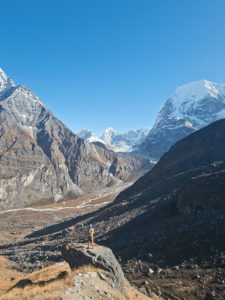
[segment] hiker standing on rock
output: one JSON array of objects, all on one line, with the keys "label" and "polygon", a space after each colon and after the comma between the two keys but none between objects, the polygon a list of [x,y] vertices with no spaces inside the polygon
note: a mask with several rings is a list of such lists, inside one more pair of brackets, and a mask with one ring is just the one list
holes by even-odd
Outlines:
[{"label": "hiker standing on rock", "polygon": [[88,246],[88,250],[90,247],[90,243],[92,246],[93,249],[94,247],[94,227],[93,229],[92,224],[90,224],[89,231]]}]

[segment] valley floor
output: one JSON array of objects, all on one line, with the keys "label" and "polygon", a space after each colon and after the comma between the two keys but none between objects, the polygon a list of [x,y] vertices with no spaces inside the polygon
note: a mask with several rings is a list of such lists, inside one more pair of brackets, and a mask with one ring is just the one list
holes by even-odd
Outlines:
[{"label": "valley floor", "polygon": [[[0,255],[4,256],[16,263],[16,270],[21,276],[50,266],[62,262],[61,251],[62,246],[70,242],[78,241],[83,243],[87,241],[86,233],[88,224],[95,218],[98,209],[114,201],[119,192],[128,187],[132,183],[127,183],[122,185],[106,189],[98,194],[90,194],[80,198],[69,201],[44,206],[6,211],[0,213],[0,224],[1,228],[0,241]],[[154,262],[154,257],[151,262],[146,261],[142,261],[135,257],[127,261],[120,261],[126,277],[133,286],[137,287],[139,291],[149,296],[157,295],[163,299],[180,300],[195,300],[225,299],[225,265],[221,265],[221,268],[216,268],[209,264],[203,268],[199,266],[194,262],[188,262],[182,265],[169,267],[165,265],[160,267],[158,262]],[[101,228],[96,228],[96,238],[101,233],[111,231],[102,220],[98,223]],[[66,289],[71,289],[70,283],[66,282]],[[131,299],[143,299],[138,296],[133,295]],[[9,276],[15,279],[18,274],[14,273]],[[131,289],[129,293],[135,293]]]},{"label": "valley floor", "polygon": [[0,245],[7,243],[13,243],[37,230],[80,216],[91,213],[112,202],[120,192],[130,186],[134,182],[127,182],[129,183],[124,183],[107,188],[97,193],[92,193],[76,199],[58,203],[41,206],[30,207],[0,211],[0,226],[1,230],[0,239]]}]

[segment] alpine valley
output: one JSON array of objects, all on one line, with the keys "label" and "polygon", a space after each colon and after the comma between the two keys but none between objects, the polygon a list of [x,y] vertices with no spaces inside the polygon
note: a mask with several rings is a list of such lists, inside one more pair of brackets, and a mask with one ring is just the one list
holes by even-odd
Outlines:
[{"label": "alpine valley", "polygon": [[[152,129],[131,130],[122,134],[109,127],[100,138],[89,130],[83,130],[77,135],[60,122],[38,97],[25,86],[15,86],[12,80],[1,70],[0,75],[0,222],[1,229],[0,244],[0,299],[24,299],[135,300],[159,299],[170,300],[202,300],[225,299],[225,165],[225,85],[213,83],[205,80],[190,83],[178,88],[161,108]],[[94,249],[88,249],[87,234],[91,223],[94,229],[95,244]]]},{"label": "alpine valley", "polygon": [[123,134],[119,133],[112,128],[108,128],[100,137],[96,136],[92,131],[85,129],[78,133],[79,136],[88,141],[99,145],[115,152],[130,152],[137,155],[149,158],[153,161],[158,161],[161,156],[177,141],[203,127],[208,125],[213,122],[220,119],[225,118],[225,85],[211,82],[203,80],[192,82],[177,88],[172,95],[161,108],[152,129],[148,127],[136,130],[131,130]]}]

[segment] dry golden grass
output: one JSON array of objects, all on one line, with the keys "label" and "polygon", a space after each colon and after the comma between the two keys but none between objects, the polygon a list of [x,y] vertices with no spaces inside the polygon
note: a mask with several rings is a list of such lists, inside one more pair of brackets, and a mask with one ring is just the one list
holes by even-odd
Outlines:
[{"label": "dry golden grass", "polygon": [[22,275],[21,274],[21,273],[15,270],[10,270],[10,266],[11,262],[9,260],[2,256],[0,256],[0,295],[4,290],[4,286],[12,282],[13,278],[15,280]]},{"label": "dry golden grass", "polygon": [[[81,273],[85,274],[91,272],[101,273],[101,270],[90,265],[84,266],[72,271],[67,263],[61,263],[53,265],[32,273],[24,275],[24,274],[10,269],[10,262],[5,258],[0,256],[0,300],[62,300],[66,290],[76,284],[73,277]],[[146,300],[150,299],[159,300],[160,298],[156,296],[150,298],[142,294],[127,284],[124,293],[112,289],[108,279],[102,280],[97,276],[92,283],[96,283],[99,288],[111,295],[113,300]],[[17,283],[25,279],[29,279],[33,283],[22,288],[14,287]],[[86,293],[90,291],[90,279],[87,279],[85,287]],[[101,295],[95,294],[96,299],[101,299]],[[65,276],[61,278],[58,276],[64,272]]]},{"label": "dry golden grass", "polygon": [[53,265],[27,275],[27,276],[24,277],[26,278],[30,277],[28,278],[33,281],[32,282],[36,283],[40,281],[48,281],[52,279],[53,278],[57,278],[57,277],[60,273],[64,271],[68,272],[69,275],[71,272],[69,265],[66,263],[60,263]]},{"label": "dry golden grass", "polygon": [[38,295],[39,300],[40,299],[46,299],[46,296],[48,293],[50,298],[47,299],[62,299],[61,297],[59,298],[58,297],[54,295],[57,291],[61,291],[65,290],[70,287],[73,286],[73,282],[72,278],[65,278],[67,279],[63,279],[53,282],[52,282],[43,287],[37,286],[28,286],[22,289],[20,288],[15,288],[12,290],[0,296],[0,300],[29,300],[34,298],[36,299]]},{"label": "dry golden grass", "polygon": [[[74,286],[74,276],[80,273],[97,272],[100,270],[90,265],[87,265],[73,271],[72,271],[67,263],[61,263],[53,265],[26,275],[17,271],[9,269],[11,262],[4,257],[0,257],[0,300],[31,300],[29,299],[38,300],[46,299],[51,300],[62,300],[62,292],[70,287]],[[24,279],[28,279],[32,281],[32,285],[28,285],[23,288],[14,287],[17,283]],[[67,272],[65,278],[58,279],[58,276],[63,272]]]},{"label": "dry golden grass", "polygon": [[[1,278],[0,287],[0,300],[14,300],[21,299],[25,300],[31,299],[37,296],[44,300],[43,295],[50,293],[67,289],[69,287],[73,286],[74,282],[73,277],[73,272],[71,272],[69,265],[66,263],[60,263],[26,275],[12,270],[12,271],[8,269],[10,262],[6,259],[0,256],[0,280]],[[24,279],[28,279],[32,281],[32,285],[25,286],[23,289],[17,287],[13,288],[19,281]],[[67,272],[67,274],[64,278],[58,279],[58,276],[63,272]],[[14,276],[15,280],[11,280],[13,274]],[[58,299],[53,297],[52,299]]]}]

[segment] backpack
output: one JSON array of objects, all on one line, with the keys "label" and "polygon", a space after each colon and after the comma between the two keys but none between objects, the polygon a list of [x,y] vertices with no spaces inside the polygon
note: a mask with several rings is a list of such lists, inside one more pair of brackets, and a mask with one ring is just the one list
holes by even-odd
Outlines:
[{"label": "backpack", "polygon": [[93,237],[94,233],[94,229],[92,228],[90,228],[89,231],[89,237]]}]

